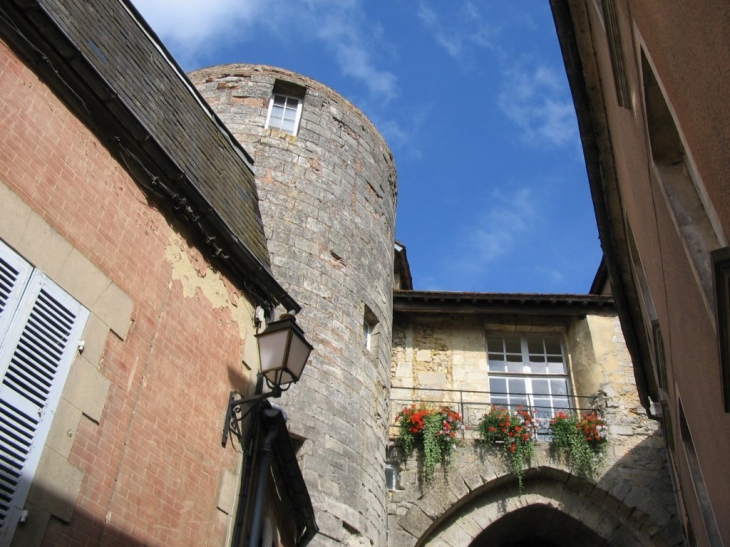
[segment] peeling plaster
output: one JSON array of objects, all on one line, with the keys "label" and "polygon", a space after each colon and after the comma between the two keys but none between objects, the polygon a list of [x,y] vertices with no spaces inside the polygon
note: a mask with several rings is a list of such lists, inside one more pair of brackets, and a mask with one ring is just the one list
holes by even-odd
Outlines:
[{"label": "peeling plaster", "polygon": [[177,233],[171,232],[166,249],[166,256],[172,267],[171,281],[180,281],[183,291],[183,295],[187,298],[197,297],[201,294],[217,309],[227,309],[238,326],[242,340],[246,341],[253,322],[254,309],[244,296],[219,272],[211,268],[200,252],[195,247],[189,247]]}]

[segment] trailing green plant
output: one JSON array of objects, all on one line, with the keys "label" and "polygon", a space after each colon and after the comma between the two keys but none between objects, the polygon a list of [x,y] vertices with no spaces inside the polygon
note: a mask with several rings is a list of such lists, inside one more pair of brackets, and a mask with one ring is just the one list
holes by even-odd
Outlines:
[{"label": "trailing green plant", "polygon": [[418,444],[422,444],[423,452],[423,468],[424,476],[428,481],[433,475],[436,465],[448,462],[456,444],[456,432],[464,428],[461,415],[447,406],[436,407],[422,403],[414,403],[399,412],[396,418],[399,428],[398,442],[406,456],[410,455]]},{"label": "trailing green plant", "polygon": [[589,412],[580,417],[569,415],[561,411],[551,420],[552,450],[554,455],[558,458],[563,458],[576,474],[586,479],[592,479],[603,457],[607,442],[605,421],[594,411]]},{"label": "trailing green plant", "polygon": [[523,487],[524,468],[529,466],[534,455],[534,445],[537,433],[537,421],[530,411],[522,407],[512,411],[507,408],[493,405],[480,421],[478,425],[478,430],[482,444],[489,450],[501,451],[502,456],[508,461],[511,471],[517,476],[520,492]]}]

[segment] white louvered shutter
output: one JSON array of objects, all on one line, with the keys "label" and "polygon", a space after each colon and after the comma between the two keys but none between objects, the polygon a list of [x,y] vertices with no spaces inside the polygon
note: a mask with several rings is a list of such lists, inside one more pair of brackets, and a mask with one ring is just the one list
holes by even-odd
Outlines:
[{"label": "white louvered shutter", "polygon": [[0,547],[9,545],[22,510],[66,379],[77,350],[78,342],[88,317],[88,311],[39,271],[35,270],[31,275],[17,303],[9,326],[0,343]]},{"label": "white louvered shutter", "polygon": [[0,346],[2,346],[4,338],[26,284],[33,270],[32,266],[8,247],[4,242],[0,241]]}]

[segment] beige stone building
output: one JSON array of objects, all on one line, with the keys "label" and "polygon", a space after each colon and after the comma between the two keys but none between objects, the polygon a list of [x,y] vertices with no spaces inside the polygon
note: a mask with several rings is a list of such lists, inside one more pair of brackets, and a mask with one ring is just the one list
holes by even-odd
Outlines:
[{"label": "beige stone building", "polygon": [[[461,413],[466,428],[448,467],[440,470],[429,482],[422,477],[419,450],[405,462],[394,442],[389,453],[389,545],[401,547],[418,545],[447,546],[557,545],[578,546],[609,545],[678,545],[682,538],[660,425],[646,416],[637,395],[632,364],[621,331],[611,296],[587,295],[497,294],[395,291],[393,345],[391,368],[391,441],[398,432],[393,420],[398,412],[415,400],[447,405]],[[524,488],[520,493],[517,480],[498,455],[485,451],[476,441],[476,426],[491,404],[531,408],[541,420],[541,441],[537,443],[536,455],[524,477]],[[548,423],[561,408],[579,413],[597,408],[609,427],[606,455],[593,480],[583,480],[550,452]]]}]

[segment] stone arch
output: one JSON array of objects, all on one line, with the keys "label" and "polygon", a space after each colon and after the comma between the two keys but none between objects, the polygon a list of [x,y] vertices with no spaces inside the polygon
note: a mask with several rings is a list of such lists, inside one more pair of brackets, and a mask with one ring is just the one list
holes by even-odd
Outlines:
[{"label": "stone arch", "polygon": [[[521,524],[531,517],[540,516],[541,523],[552,523],[552,527],[521,538],[527,541],[540,538],[548,545],[564,546],[617,545],[657,546],[680,545],[683,540],[680,525],[675,515],[666,509],[666,492],[654,490],[640,481],[631,481],[620,475],[613,465],[601,475],[595,483],[571,475],[570,470],[537,451],[538,465],[526,471],[523,492],[519,491],[516,478],[498,464],[482,461],[477,465],[463,465],[450,468],[447,474],[437,476],[401,516],[396,516],[392,527],[390,544],[400,547],[432,547],[436,546],[477,547],[484,545],[507,547],[510,543],[496,540],[510,529],[517,536],[522,536]],[[569,537],[558,532],[564,529],[572,531]],[[583,542],[574,543],[574,538],[582,538]]]},{"label": "stone arch", "polygon": [[[431,531],[417,541],[416,546],[423,547],[445,546],[496,547],[506,546],[517,540],[541,539],[562,547],[589,547],[593,545],[634,545],[644,547],[664,545],[663,541],[656,544],[647,533],[640,530],[641,526],[655,524],[649,516],[633,523],[628,517],[632,512],[620,503],[614,507],[607,506],[605,493],[595,487],[591,492],[595,499],[583,492],[572,490],[568,483],[549,478],[534,477],[526,481],[522,492],[511,482],[500,487],[492,488],[462,506],[449,517],[439,521]],[[530,523],[530,518],[534,518],[538,522]]]}]

